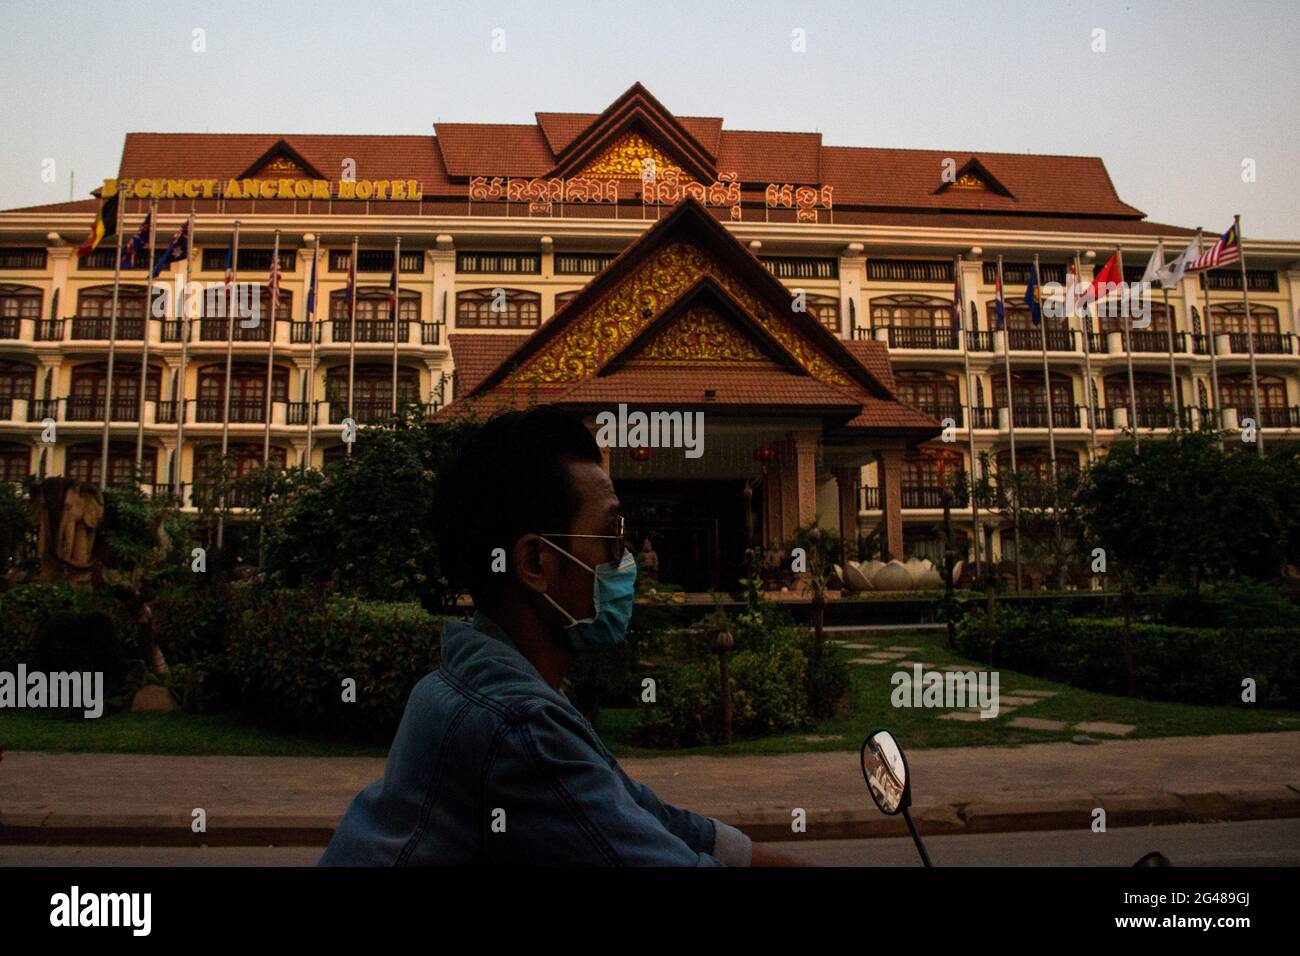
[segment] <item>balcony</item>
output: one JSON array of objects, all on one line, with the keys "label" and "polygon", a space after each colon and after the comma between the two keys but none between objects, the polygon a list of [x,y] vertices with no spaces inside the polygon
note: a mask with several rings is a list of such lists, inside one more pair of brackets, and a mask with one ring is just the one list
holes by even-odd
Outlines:
[{"label": "balcony", "polygon": [[1108,339],[1106,333],[1099,333],[1087,332],[1088,349],[1091,354],[1106,354],[1108,350]]},{"label": "balcony", "polygon": [[[1256,333],[1253,337],[1253,345],[1255,354],[1271,354],[1288,355],[1294,354],[1293,343],[1293,336],[1288,333]],[[1232,354],[1249,354],[1251,347],[1250,336],[1243,332],[1233,332],[1228,334]]]},{"label": "balcony", "polygon": [[888,330],[888,343],[890,348],[935,350],[940,349],[956,350],[958,346],[956,335],[951,328],[890,326]]},{"label": "balcony", "polygon": [[942,423],[947,419],[951,419],[958,428],[964,427],[964,408],[960,405],[955,405],[932,403],[919,403],[916,408],[923,413]]},{"label": "balcony", "polygon": [[[1133,353],[1169,353],[1169,336],[1165,331],[1144,330],[1129,332],[1130,347]],[[1175,353],[1186,352],[1186,338],[1185,333],[1178,332],[1173,335],[1173,347]]]},{"label": "balcony", "polygon": [[[227,489],[225,504],[227,508],[252,508],[261,503],[258,491],[252,488],[232,486]],[[219,503],[217,491],[212,485],[199,483],[191,487],[189,501],[190,506],[200,510],[206,507],[218,508]]]},{"label": "balcony", "polygon": [[119,316],[114,331],[112,319],[108,317],[95,317],[73,316],[71,338],[75,340],[108,340],[115,330],[116,340],[143,341],[144,331],[144,319],[140,317],[129,317]]},{"label": "balcony", "polygon": [[[386,343],[391,344],[394,340],[394,323],[390,320],[359,320],[354,323],[349,320],[333,320],[331,324],[332,341],[336,343],[345,343],[351,341],[352,329],[355,325],[356,343]],[[408,340],[410,322],[403,321],[398,323],[397,340],[399,344],[405,344]]]},{"label": "balcony", "polygon": [[290,332],[290,343],[295,344],[310,344],[312,340],[312,330],[315,326],[315,338],[316,344],[320,344],[320,322],[302,322],[296,321],[291,323]]},{"label": "balcony", "polygon": [[[1261,405],[1259,412],[1259,426],[1266,428],[1300,428],[1300,407],[1272,406]],[[1238,423],[1243,422],[1247,418],[1254,418],[1253,406],[1249,406],[1236,408]]]},{"label": "balcony", "polygon": [[[265,424],[265,405],[263,400],[236,400],[232,399],[230,403],[229,420],[230,424]],[[196,414],[196,421],[200,423],[220,423],[224,421],[225,407],[224,399],[201,399],[197,401]]]},{"label": "balcony", "polygon": [[[1015,428],[1047,428],[1049,420],[1048,408],[1046,404],[1038,405],[1014,405],[1012,409]],[[1053,405],[1050,418],[1052,426],[1056,428],[1081,428],[1080,408],[1072,405]]]},{"label": "balcony", "polygon": [[206,342],[218,341],[223,342],[233,335],[232,340],[238,342],[269,342],[271,322],[259,320],[256,325],[249,327],[243,326],[243,320],[235,321],[231,331],[231,318],[205,318],[200,321],[200,340]]},{"label": "balcony", "polygon": [[40,320],[36,322],[35,337],[36,341],[62,341],[64,336],[65,320],[57,319],[53,320]]},{"label": "balcony", "polygon": [[177,403],[173,400],[167,401],[159,401],[156,405],[155,422],[158,424],[176,424],[176,409]]},{"label": "balcony", "polygon": [[[391,399],[381,400],[354,400],[352,418],[359,424],[368,424],[388,420],[393,416]],[[347,401],[330,402],[329,411],[331,424],[341,424],[347,416]],[[430,415],[440,407],[437,403],[420,403],[399,401],[399,415],[402,410],[415,406],[425,414]]]},{"label": "balcony", "polygon": [[[82,397],[74,396],[66,399],[66,421],[72,422],[87,421],[103,422],[105,411],[104,397]],[[127,422],[136,422],[139,417],[139,402],[137,397],[115,397],[112,404],[112,421]]]},{"label": "balcony", "polygon": [[440,344],[441,332],[443,325],[440,321],[433,323],[421,323],[421,344],[435,346]]},{"label": "balcony", "polygon": [[903,484],[901,488],[902,508],[907,509],[942,509],[946,489],[940,486],[914,485]]},{"label": "balcony", "polygon": [[[1008,347],[1013,351],[1042,351],[1045,333],[1040,329],[1008,329],[1007,333],[1008,337]],[[1046,330],[1046,350],[1056,352],[1073,352],[1075,348],[1073,330]]]},{"label": "balcony", "polygon": [[28,409],[28,422],[34,422],[44,421],[48,419],[57,420],[60,399],[34,399],[29,402]]},{"label": "balcony", "polygon": [[301,426],[308,424],[310,404],[302,402],[292,402],[287,404],[286,415],[286,422],[288,425]]},{"label": "balcony", "polygon": [[1209,344],[1209,339],[1208,335],[1202,334],[1194,334],[1191,336],[1192,344],[1192,353],[1198,355],[1210,355]]},{"label": "balcony", "polygon": [[880,496],[880,488],[863,485],[860,490],[860,509],[867,511],[877,511],[881,510]]}]

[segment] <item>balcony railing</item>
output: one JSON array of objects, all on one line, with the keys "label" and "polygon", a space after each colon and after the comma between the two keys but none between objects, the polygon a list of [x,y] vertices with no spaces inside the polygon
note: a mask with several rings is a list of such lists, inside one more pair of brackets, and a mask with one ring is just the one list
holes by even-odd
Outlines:
[{"label": "balcony railing", "polygon": [[861,502],[860,506],[861,510],[873,511],[881,509],[880,498],[880,489],[877,487],[863,485],[861,489]]},{"label": "balcony railing", "polygon": [[107,317],[93,317],[73,316],[72,321],[72,340],[108,340],[115,330],[116,340],[143,340],[144,318],[119,316],[114,331],[112,319]]},{"label": "balcony railing", "polygon": [[316,343],[320,344],[320,322],[304,322],[296,321],[291,323],[290,334],[290,341],[294,344],[310,344],[313,326],[315,327]]},{"label": "balcony railing", "polygon": [[308,421],[309,410],[311,406],[309,403],[299,402],[291,402],[287,404],[286,417],[286,421],[288,425],[306,425]]},{"label": "balcony railing", "polygon": [[901,488],[902,507],[906,509],[916,509],[920,508],[939,509],[943,508],[945,488],[938,486],[913,485],[904,484]]},{"label": "balcony railing", "polygon": [[[1292,340],[1293,336],[1288,333],[1284,334],[1274,333],[1256,333],[1253,337],[1254,353],[1259,354],[1281,354],[1288,355],[1293,354]],[[1233,353],[1248,354],[1251,346],[1249,334],[1242,332],[1229,333],[1230,345]]]},{"label": "balcony railing", "polygon": [[947,419],[951,419],[957,428],[964,427],[964,410],[962,406],[936,403],[921,403],[916,406],[918,410],[942,423]]},{"label": "balcony railing", "polygon": [[976,407],[971,409],[971,418],[974,428],[979,429],[993,429],[998,427],[998,420],[997,409],[992,407]]},{"label": "balcony railing", "polygon": [[[1169,336],[1167,332],[1155,330],[1141,330],[1139,331],[1130,331],[1129,336],[1131,350],[1135,353],[1169,353]],[[1174,334],[1173,339],[1174,352],[1179,353],[1185,351],[1185,334],[1180,332]]]},{"label": "balcony railing", "polygon": [[1191,335],[1192,349],[1192,354],[1203,355],[1210,355],[1208,335],[1198,333]]},{"label": "balcony railing", "polygon": [[966,334],[967,350],[974,352],[994,352],[994,333],[987,331],[968,331]]},{"label": "balcony railing", "polygon": [[[66,421],[103,421],[105,410],[103,397],[80,397],[74,396],[67,399]],[[136,397],[125,398],[115,397],[112,404],[112,421],[138,421],[139,403]]]},{"label": "balcony railing", "polygon": [[240,319],[234,322],[232,331],[230,318],[205,318],[200,321],[200,341],[226,341],[229,335],[233,336],[233,341],[240,342],[252,341],[257,342],[269,341],[270,335],[271,323],[260,319],[255,326],[245,327]]},{"label": "balcony railing", "polygon": [[160,424],[176,424],[176,409],[177,403],[173,400],[160,401],[156,404],[155,421]]},{"label": "balcony railing", "polygon": [[28,405],[28,422],[43,421],[47,419],[58,419],[58,406],[61,399],[33,399]]},{"label": "balcony railing", "polygon": [[[363,343],[392,343],[394,335],[394,323],[390,320],[359,320],[353,323],[349,319],[331,321],[333,342],[349,342],[353,324],[355,324],[356,341]],[[397,335],[399,343],[404,344],[408,339],[408,330],[409,322],[403,321],[398,323]]]},{"label": "balcony railing", "polygon": [[1104,333],[1100,333],[1088,332],[1088,347],[1091,354],[1106,354],[1108,350],[1108,338]]},{"label": "balcony railing", "polygon": [[[1014,405],[1012,411],[1016,428],[1047,428],[1049,419],[1047,404],[1040,405]],[[1080,409],[1073,405],[1053,405],[1051,419],[1054,428],[1080,428]]]},{"label": "balcony railing", "polygon": [[182,338],[182,331],[184,324],[182,320],[165,320],[162,325],[162,342],[180,342]]},{"label": "balcony railing", "polygon": [[[1261,406],[1259,412],[1259,427],[1274,428],[1295,428],[1300,427],[1300,408],[1294,406],[1290,407],[1282,406]],[[1253,406],[1247,405],[1236,409],[1239,424],[1247,418],[1254,418]]]},{"label": "balcony railing", "polygon": [[0,420],[7,421],[13,417],[13,398],[10,397],[0,398]]},{"label": "balcony railing", "polygon": [[[263,400],[231,400],[229,422],[234,424],[265,423],[265,408]],[[225,403],[223,399],[201,399],[197,401],[196,420],[202,423],[222,422],[225,411]]]},{"label": "balcony railing", "polygon": [[[256,507],[260,502],[260,497],[257,489],[235,486],[227,488],[225,499],[226,508],[249,508]],[[191,506],[201,509],[207,506],[216,507],[219,502],[218,490],[212,485],[199,483],[192,486],[189,499]]]},{"label": "balcony railing", "polygon": [[[1043,347],[1044,333],[1039,329],[1009,329],[1008,334],[1009,348],[1013,351],[1041,351]],[[1046,330],[1046,347],[1048,351],[1071,352],[1075,350],[1074,332],[1070,330]]]},{"label": "balcony railing", "polygon": [[888,340],[890,348],[911,349],[956,349],[958,345],[956,336],[951,328],[891,326],[888,330]]},{"label": "balcony railing", "polygon": [[433,323],[421,323],[421,341],[423,345],[439,345],[443,323],[439,322]]},{"label": "balcony railing", "polygon": [[65,320],[59,319],[52,320],[40,320],[36,323],[35,338],[39,341],[63,341]]},{"label": "balcony railing", "polygon": [[[352,418],[359,424],[367,424],[387,420],[393,416],[391,399],[381,400],[354,400]],[[332,401],[330,407],[330,424],[340,424],[347,416],[347,401]],[[423,403],[398,400],[399,414],[405,409],[415,406],[426,415],[431,415],[439,409],[439,403]]]}]

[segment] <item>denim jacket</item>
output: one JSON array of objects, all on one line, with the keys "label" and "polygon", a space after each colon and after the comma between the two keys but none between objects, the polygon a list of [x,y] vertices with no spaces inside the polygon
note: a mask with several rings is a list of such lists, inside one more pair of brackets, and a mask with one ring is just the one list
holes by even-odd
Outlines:
[{"label": "denim jacket", "polygon": [[729,825],[662,803],[649,788],[630,779],[568,698],[549,686],[499,627],[479,613],[471,623],[446,622],[442,638],[440,667],[414,687],[389,754],[383,778],[367,787],[352,801],[318,865],[698,865],[749,864],[750,840]]}]

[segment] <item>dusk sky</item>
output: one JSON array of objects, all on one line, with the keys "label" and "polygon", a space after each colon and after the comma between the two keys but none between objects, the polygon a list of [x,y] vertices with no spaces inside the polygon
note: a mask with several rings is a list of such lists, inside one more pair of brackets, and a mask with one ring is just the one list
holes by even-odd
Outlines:
[{"label": "dusk sky", "polygon": [[[435,120],[532,123],[534,111],[598,112],[636,80],[677,114],[723,116],[728,129],[821,131],[827,144],[1102,156],[1122,198],[1158,221],[1221,232],[1240,212],[1246,237],[1300,240],[1300,68],[1300,5],[1292,0],[1252,2],[1124,2],[708,3],[526,3],[284,2],[262,3],[6,3],[7,29],[0,43],[5,149],[0,157],[0,209],[67,200],[74,171],[76,199],[115,173],[126,131],[431,134]],[[1245,160],[1254,160],[1254,182],[1242,181]],[[796,53],[796,31],[803,31],[807,50]],[[55,182],[41,180],[52,158]]]}]

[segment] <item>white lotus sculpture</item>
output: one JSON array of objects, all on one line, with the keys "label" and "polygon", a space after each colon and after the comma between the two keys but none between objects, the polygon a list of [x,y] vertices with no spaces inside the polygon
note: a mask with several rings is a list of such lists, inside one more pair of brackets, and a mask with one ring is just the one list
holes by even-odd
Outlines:
[{"label": "white lotus sculpture", "polygon": [[[913,558],[906,561],[893,560],[887,563],[875,560],[864,563],[849,561],[842,569],[837,565],[835,569],[848,591],[893,591],[936,590],[944,587],[941,573],[930,560]],[[960,578],[964,563],[959,560],[953,568],[954,581]]]}]

